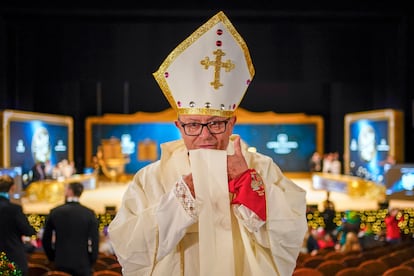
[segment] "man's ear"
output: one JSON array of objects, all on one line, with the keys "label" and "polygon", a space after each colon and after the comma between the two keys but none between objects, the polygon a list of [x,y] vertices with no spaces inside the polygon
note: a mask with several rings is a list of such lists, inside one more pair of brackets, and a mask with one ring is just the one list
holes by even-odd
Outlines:
[{"label": "man's ear", "polygon": [[234,116],[229,119],[230,126],[227,126],[227,127],[230,131],[232,133],[237,120],[236,116]]}]

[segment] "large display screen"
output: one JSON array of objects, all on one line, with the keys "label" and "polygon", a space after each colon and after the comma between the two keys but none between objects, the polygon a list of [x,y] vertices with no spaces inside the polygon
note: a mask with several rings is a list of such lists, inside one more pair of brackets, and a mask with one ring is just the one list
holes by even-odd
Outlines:
[{"label": "large display screen", "polygon": [[390,156],[397,162],[403,161],[403,129],[402,114],[394,110],[378,110],[365,112],[347,114],[345,117],[345,142],[344,163],[345,173],[378,183],[384,184],[384,175],[387,168],[385,165]]},{"label": "large display screen", "polygon": [[387,200],[395,199],[404,200],[414,200],[414,164],[398,164],[391,167],[385,174],[385,178],[386,192]]},{"label": "large display screen", "polygon": [[[234,129],[233,133],[240,135],[243,141],[247,143],[250,149],[269,156],[287,173],[294,173],[298,176],[309,176],[309,160],[315,151],[323,153],[323,119],[319,116],[309,116],[302,114],[276,114],[272,112],[255,113],[239,108],[237,112],[237,123]],[[127,156],[128,161],[125,165],[125,173],[132,174],[144,166],[160,158],[160,144],[181,138],[180,133],[174,124],[177,114],[171,109],[156,113],[139,112],[131,115],[115,114],[109,114],[98,117],[88,117],[86,123],[86,159],[88,164],[92,164],[92,158],[97,152],[99,147],[108,139],[115,138],[119,141],[122,149],[122,154]]]},{"label": "large display screen", "polygon": [[349,152],[351,161],[349,165],[351,175],[357,176],[377,182],[383,182],[384,167],[379,164],[385,160],[390,153],[390,146],[388,137],[389,125],[388,120],[380,120],[376,121],[368,120],[360,120],[350,124],[350,139]]},{"label": "large display screen", "polygon": [[16,166],[21,167],[22,171],[23,187],[30,183],[32,177],[33,169],[36,163],[48,163],[51,167],[55,166],[61,161],[65,159],[69,161],[73,160],[73,122],[71,117],[57,115],[27,112],[11,110],[7,110],[2,113],[3,132],[2,149],[2,164],[6,167],[12,167]]},{"label": "large display screen", "polygon": [[92,126],[92,149],[95,154],[104,139],[116,138],[120,140],[122,152],[124,155],[128,157],[129,162],[125,164],[125,173],[130,174],[134,174],[141,168],[159,159],[161,150],[160,145],[166,142],[179,139],[180,135],[179,131],[173,123],[169,122],[161,123],[146,123],[124,124],[96,124]]},{"label": "large display screen", "polygon": [[309,161],[312,155],[317,150],[317,125],[310,123],[300,123],[296,124],[239,124],[234,127],[234,133],[239,134],[244,141],[252,148],[263,154],[270,156],[279,166],[284,172],[305,172],[309,171]]}]

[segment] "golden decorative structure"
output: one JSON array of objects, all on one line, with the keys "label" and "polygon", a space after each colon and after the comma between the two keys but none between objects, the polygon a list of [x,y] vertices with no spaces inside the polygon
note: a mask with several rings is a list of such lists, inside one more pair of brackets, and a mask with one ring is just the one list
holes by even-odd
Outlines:
[{"label": "golden decorative structure", "polygon": [[123,154],[120,140],[117,138],[111,138],[109,139],[102,139],[101,144],[98,148],[96,156],[99,167],[105,177],[106,177],[113,181],[123,177],[125,173],[124,174],[125,168],[125,164],[130,162],[128,155]]},{"label": "golden decorative structure", "polygon": [[97,177],[92,174],[86,174],[80,175],[76,174],[68,178],[56,179],[51,179],[41,180],[33,182],[26,188],[26,192],[25,196],[32,202],[40,202],[42,201],[51,203],[64,202],[64,194],[65,188],[68,183],[75,182],[83,182],[91,179]]},{"label": "golden decorative structure", "polygon": [[45,201],[51,203],[55,203],[64,200],[64,195],[65,183],[57,180],[41,180],[33,182],[27,187],[26,192],[26,196],[30,201],[34,202],[41,201]]},{"label": "golden decorative structure", "polygon": [[157,144],[155,141],[148,139],[145,140],[138,143],[138,160],[141,161],[149,161],[153,162],[157,160],[158,158],[157,148]]},{"label": "golden decorative structure", "polygon": [[364,197],[377,200],[380,202],[385,201],[385,186],[374,182],[366,180],[362,178],[353,176],[339,174],[325,173],[313,173],[312,176],[313,186],[328,190],[339,189],[343,192],[352,197]]}]

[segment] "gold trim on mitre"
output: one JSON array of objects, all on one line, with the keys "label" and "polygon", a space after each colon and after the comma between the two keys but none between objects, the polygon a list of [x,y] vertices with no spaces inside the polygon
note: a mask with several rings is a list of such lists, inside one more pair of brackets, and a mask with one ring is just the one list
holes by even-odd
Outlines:
[{"label": "gold trim on mitre", "polygon": [[170,104],[179,114],[191,114],[230,117],[239,105],[251,82],[255,72],[247,45],[243,39],[223,12],[220,11],[194,32],[172,51],[153,75]]}]

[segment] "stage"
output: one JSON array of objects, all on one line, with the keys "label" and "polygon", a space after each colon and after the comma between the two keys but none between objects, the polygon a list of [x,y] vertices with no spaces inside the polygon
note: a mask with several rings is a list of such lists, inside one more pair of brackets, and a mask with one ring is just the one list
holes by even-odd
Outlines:
[{"label": "stage", "polygon": [[[80,202],[92,209],[98,214],[104,214],[107,208],[114,207],[117,211],[121,203],[122,197],[127,187],[128,182],[115,182],[98,180],[93,189],[86,189],[80,199]],[[337,211],[354,210],[378,210],[380,202],[372,196],[350,196],[344,193],[334,192],[330,192],[330,200],[334,202]],[[63,203],[63,194],[59,200],[55,200],[51,202],[43,200],[34,200],[24,196],[21,200],[24,212],[28,214],[48,214],[51,208]],[[322,203],[326,198],[326,191],[313,189],[311,179],[305,178],[291,179],[308,193],[306,195],[307,204],[312,205],[317,205],[319,210],[322,210]],[[392,201],[388,204],[402,208],[414,208],[414,201]]]}]

